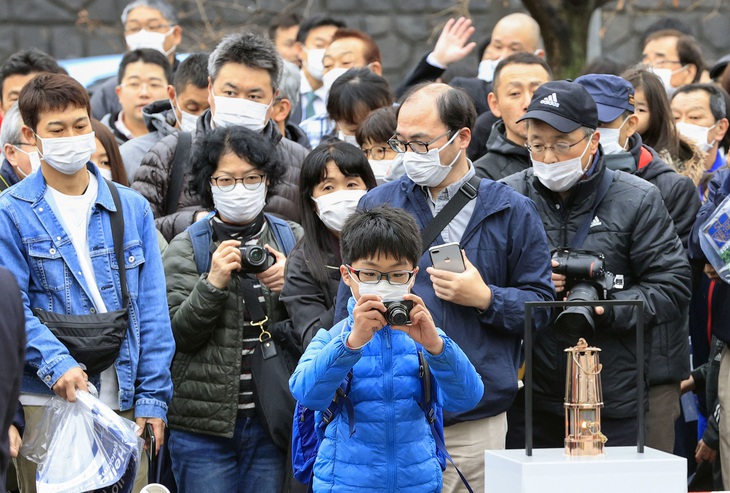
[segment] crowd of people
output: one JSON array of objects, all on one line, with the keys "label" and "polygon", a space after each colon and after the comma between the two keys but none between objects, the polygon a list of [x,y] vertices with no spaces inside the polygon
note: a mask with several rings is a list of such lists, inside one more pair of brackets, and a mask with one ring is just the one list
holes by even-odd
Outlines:
[{"label": "crowd of people", "polygon": [[[323,13],[304,18],[290,11],[273,18],[267,35],[249,30],[224,37],[210,53],[178,54],[185,32],[168,0],[133,0],[121,14],[127,48],[116,76],[84,88],[49,55],[33,48],[21,50],[0,64],[0,287],[3,393],[0,471],[9,491],[35,493],[37,465],[19,452],[24,436],[41,429],[44,407],[54,395],[74,403],[77,391],[98,391],[98,400],[151,433],[162,458],[161,482],[172,492],[423,492],[492,491],[484,474],[484,451],[525,447],[524,340],[526,302],[604,299],[643,302],[643,325],[633,307],[610,305],[581,310],[534,309],[533,436],[535,447],[564,447],[566,349],[582,338],[601,350],[603,406],[600,428],[609,446],[632,446],[645,431],[647,446],[686,457],[692,487],[730,489],[730,367],[729,287],[712,266],[701,229],[730,193],[727,153],[730,148],[730,55],[708,65],[701,46],[681,20],[663,19],[646,30],[640,60],[625,68],[607,59],[590,61],[576,80],[554,80],[536,20],[521,12],[505,16],[487,33],[464,18],[448,20],[437,40],[395,88],[385,81],[379,47],[371,36]],[[313,411],[318,437],[309,476],[297,476],[297,443],[290,440],[296,403]],[[434,266],[429,249],[455,244],[462,256]],[[644,326],[644,361],[636,361],[636,329]],[[136,493],[148,482],[146,461],[137,469]],[[645,430],[639,430],[638,398],[645,398]],[[644,392],[635,385],[639,364],[645,366]],[[440,438],[457,467],[445,464]],[[580,268],[587,259],[602,272]]]}]

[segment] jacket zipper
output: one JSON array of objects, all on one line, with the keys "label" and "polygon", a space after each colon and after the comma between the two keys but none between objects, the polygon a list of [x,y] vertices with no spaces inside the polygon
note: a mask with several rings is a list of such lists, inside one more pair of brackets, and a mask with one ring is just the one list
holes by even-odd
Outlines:
[{"label": "jacket zipper", "polygon": [[[386,458],[395,458],[395,449],[394,445],[395,435],[395,418],[393,408],[393,374],[391,344],[391,332],[389,328],[384,331],[384,338],[383,342],[385,346],[383,353],[385,387],[386,401],[389,405],[385,407],[388,410],[386,418]],[[388,460],[388,487],[387,491],[396,492],[396,469],[394,460]]]}]

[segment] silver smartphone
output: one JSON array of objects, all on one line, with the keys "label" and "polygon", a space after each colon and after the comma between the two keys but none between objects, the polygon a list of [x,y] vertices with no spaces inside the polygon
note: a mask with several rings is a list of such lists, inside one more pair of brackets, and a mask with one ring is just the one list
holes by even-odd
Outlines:
[{"label": "silver smartphone", "polygon": [[432,265],[437,269],[458,273],[463,272],[465,267],[459,243],[454,242],[435,246],[429,248],[429,253]]}]

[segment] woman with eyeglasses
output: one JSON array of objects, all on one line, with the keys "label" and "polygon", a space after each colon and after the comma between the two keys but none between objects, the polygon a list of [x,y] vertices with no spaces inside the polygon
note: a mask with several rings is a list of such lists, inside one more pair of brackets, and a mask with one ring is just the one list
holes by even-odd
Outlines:
[{"label": "woman with eyeglasses", "polygon": [[296,336],[303,350],[321,327],[329,330],[334,324],[334,302],[341,277],[339,270],[341,264],[339,235],[345,221],[354,211],[361,197],[369,190],[376,186],[376,179],[369,164],[362,151],[344,142],[335,141],[319,146],[307,156],[303,164],[300,179],[300,209],[305,235],[292,252],[287,263],[286,278],[281,297],[291,317]]},{"label": "woman with eyeglasses", "polygon": [[168,414],[171,431],[169,445],[173,471],[181,493],[255,491],[267,492],[281,491],[285,472],[286,451],[277,447],[263,425],[267,417],[260,412],[259,395],[267,390],[257,389],[251,366],[253,351],[262,351],[261,341],[276,323],[289,318],[279,296],[283,285],[286,256],[302,234],[301,227],[263,212],[266,201],[274,192],[285,172],[283,165],[275,159],[273,143],[244,127],[232,126],[214,130],[206,137],[193,162],[193,190],[212,213],[173,239],[163,259],[167,280],[168,303],[177,349],[171,370],[175,390]]}]

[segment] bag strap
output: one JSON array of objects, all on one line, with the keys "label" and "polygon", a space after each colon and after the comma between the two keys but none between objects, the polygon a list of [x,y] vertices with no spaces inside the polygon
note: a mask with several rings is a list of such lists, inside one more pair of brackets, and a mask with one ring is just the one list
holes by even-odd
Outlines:
[{"label": "bag strap", "polygon": [[448,225],[467,203],[477,197],[481,179],[475,175],[461,186],[458,191],[444,207],[427,225],[421,232],[423,251],[425,253],[444,228]]},{"label": "bag strap", "polygon": [[574,235],[570,243],[570,247],[573,249],[580,249],[586,238],[598,207],[607,193],[610,186],[613,181],[614,175],[614,171],[608,168],[604,168],[604,173],[596,191],[594,202],[591,210],[578,231]]},{"label": "bag strap", "polygon": [[127,285],[125,261],[123,252],[124,222],[122,205],[118,190],[116,186],[112,181],[105,179],[111,193],[116,209],[115,213],[110,211],[110,220],[115,253],[119,272],[121,292],[122,294],[122,305],[126,310],[129,300],[129,295]]},{"label": "bag strap", "polygon": [[283,251],[284,255],[288,256],[290,252],[294,247],[296,243],[296,239],[289,223],[286,221],[273,215],[267,214],[265,213],[266,220],[271,228],[275,239],[279,246]]},{"label": "bag strap", "polygon": [[182,189],[184,175],[186,170],[192,142],[192,133],[182,131],[178,133],[178,142],[174,152],[172,167],[172,171],[166,197],[166,215],[170,215],[177,211],[178,206]]},{"label": "bag strap", "polygon": [[431,375],[430,370],[421,346],[417,343],[419,363],[419,377],[421,381],[422,397],[421,407],[424,412],[438,451],[448,460],[455,469],[465,487],[469,493],[473,493],[471,486],[466,478],[456,465],[447,450],[445,443],[436,427],[436,412],[434,408],[431,385]]},{"label": "bag strap", "polygon": [[212,235],[208,218],[197,221],[187,228],[188,233],[191,239],[194,257],[198,274],[208,273],[211,262],[211,255],[209,251],[212,239]]}]

